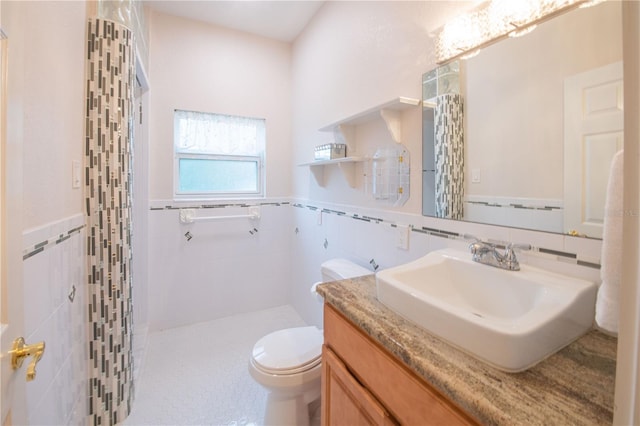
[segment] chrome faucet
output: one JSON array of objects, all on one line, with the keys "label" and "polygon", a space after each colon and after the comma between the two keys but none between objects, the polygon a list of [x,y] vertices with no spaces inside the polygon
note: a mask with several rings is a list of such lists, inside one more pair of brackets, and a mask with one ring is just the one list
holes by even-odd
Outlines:
[{"label": "chrome faucet", "polygon": [[506,247],[504,253],[500,253],[497,246],[494,244],[482,241],[476,237],[465,235],[466,238],[475,240],[468,246],[472,254],[472,260],[479,263],[488,265],[511,271],[516,271],[520,270],[519,262],[516,256],[515,249],[525,250],[529,250],[532,248],[530,244],[519,244],[509,243]]}]

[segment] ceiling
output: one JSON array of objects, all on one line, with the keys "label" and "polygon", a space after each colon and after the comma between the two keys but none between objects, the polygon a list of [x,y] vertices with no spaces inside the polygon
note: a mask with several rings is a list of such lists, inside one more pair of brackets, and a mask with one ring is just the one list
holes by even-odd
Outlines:
[{"label": "ceiling", "polygon": [[236,1],[208,0],[145,0],[144,4],[155,10],[163,13],[201,21],[232,29],[243,31],[264,37],[291,43],[302,31],[324,2],[313,0],[292,1],[272,0],[240,0]]}]

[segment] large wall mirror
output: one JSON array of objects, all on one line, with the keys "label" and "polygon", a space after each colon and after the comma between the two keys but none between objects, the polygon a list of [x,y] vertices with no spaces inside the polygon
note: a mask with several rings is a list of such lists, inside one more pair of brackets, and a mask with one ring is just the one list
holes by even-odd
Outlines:
[{"label": "large wall mirror", "polygon": [[[605,194],[611,159],[623,145],[622,93],[622,4],[617,1],[608,1],[589,8],[575,9],[540,24],[533,32],[517,38],[509,38],[483,49],[479,55],[459,62],[459,98],[442,99],[444,106],[424,101],[423,113],[423,214],[490,224],[601,238]],[[462,132],[453,139],[462,145],[454,149],[461,160],[451,160],[464,165],[459,172],[446,170],[445,179],[459,183],[446,189],[458,196],[458,209],[436,209],[443,194],[435,196],[433,179],[427,164],[435,150],[438,157],[438,134],[434,143],[434,124],[444,123],[446,128]],[[454,116],[439,116],[439,110],[450,112],[453,107]],[[451,124],[460,118],[465,122],[457,127]]]}]

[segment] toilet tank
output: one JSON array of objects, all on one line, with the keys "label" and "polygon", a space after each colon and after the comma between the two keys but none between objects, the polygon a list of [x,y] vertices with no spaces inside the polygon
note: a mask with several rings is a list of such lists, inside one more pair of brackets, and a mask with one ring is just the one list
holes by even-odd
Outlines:
[{"label": "toilet tank", "polygon": [[326,261],[321,264],[321,273],[323,282],[326,282],[344,279],[353,278],[365,275],[371,275],[373,272],[346,259],[337,258]]}]

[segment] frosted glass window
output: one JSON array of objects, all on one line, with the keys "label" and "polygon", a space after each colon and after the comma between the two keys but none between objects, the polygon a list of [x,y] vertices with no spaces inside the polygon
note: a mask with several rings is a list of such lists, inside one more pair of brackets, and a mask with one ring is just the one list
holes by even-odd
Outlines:
[{"label": "frosted glass window", "polygon": [[218,197],[263,196],[263,171],[265,136],[265,119],[260,119],[227,115],[176,110],[174,116],[175,180],[175,193],[177,197]]},{"label": "frosted glass window", "polygon": [[258,159],[193,158],[181,157],[179,161],[179,171],[180,193],[187,193],[232,192],[253,193],[258,191],[257,185],[258,181],[259,163]]}]

